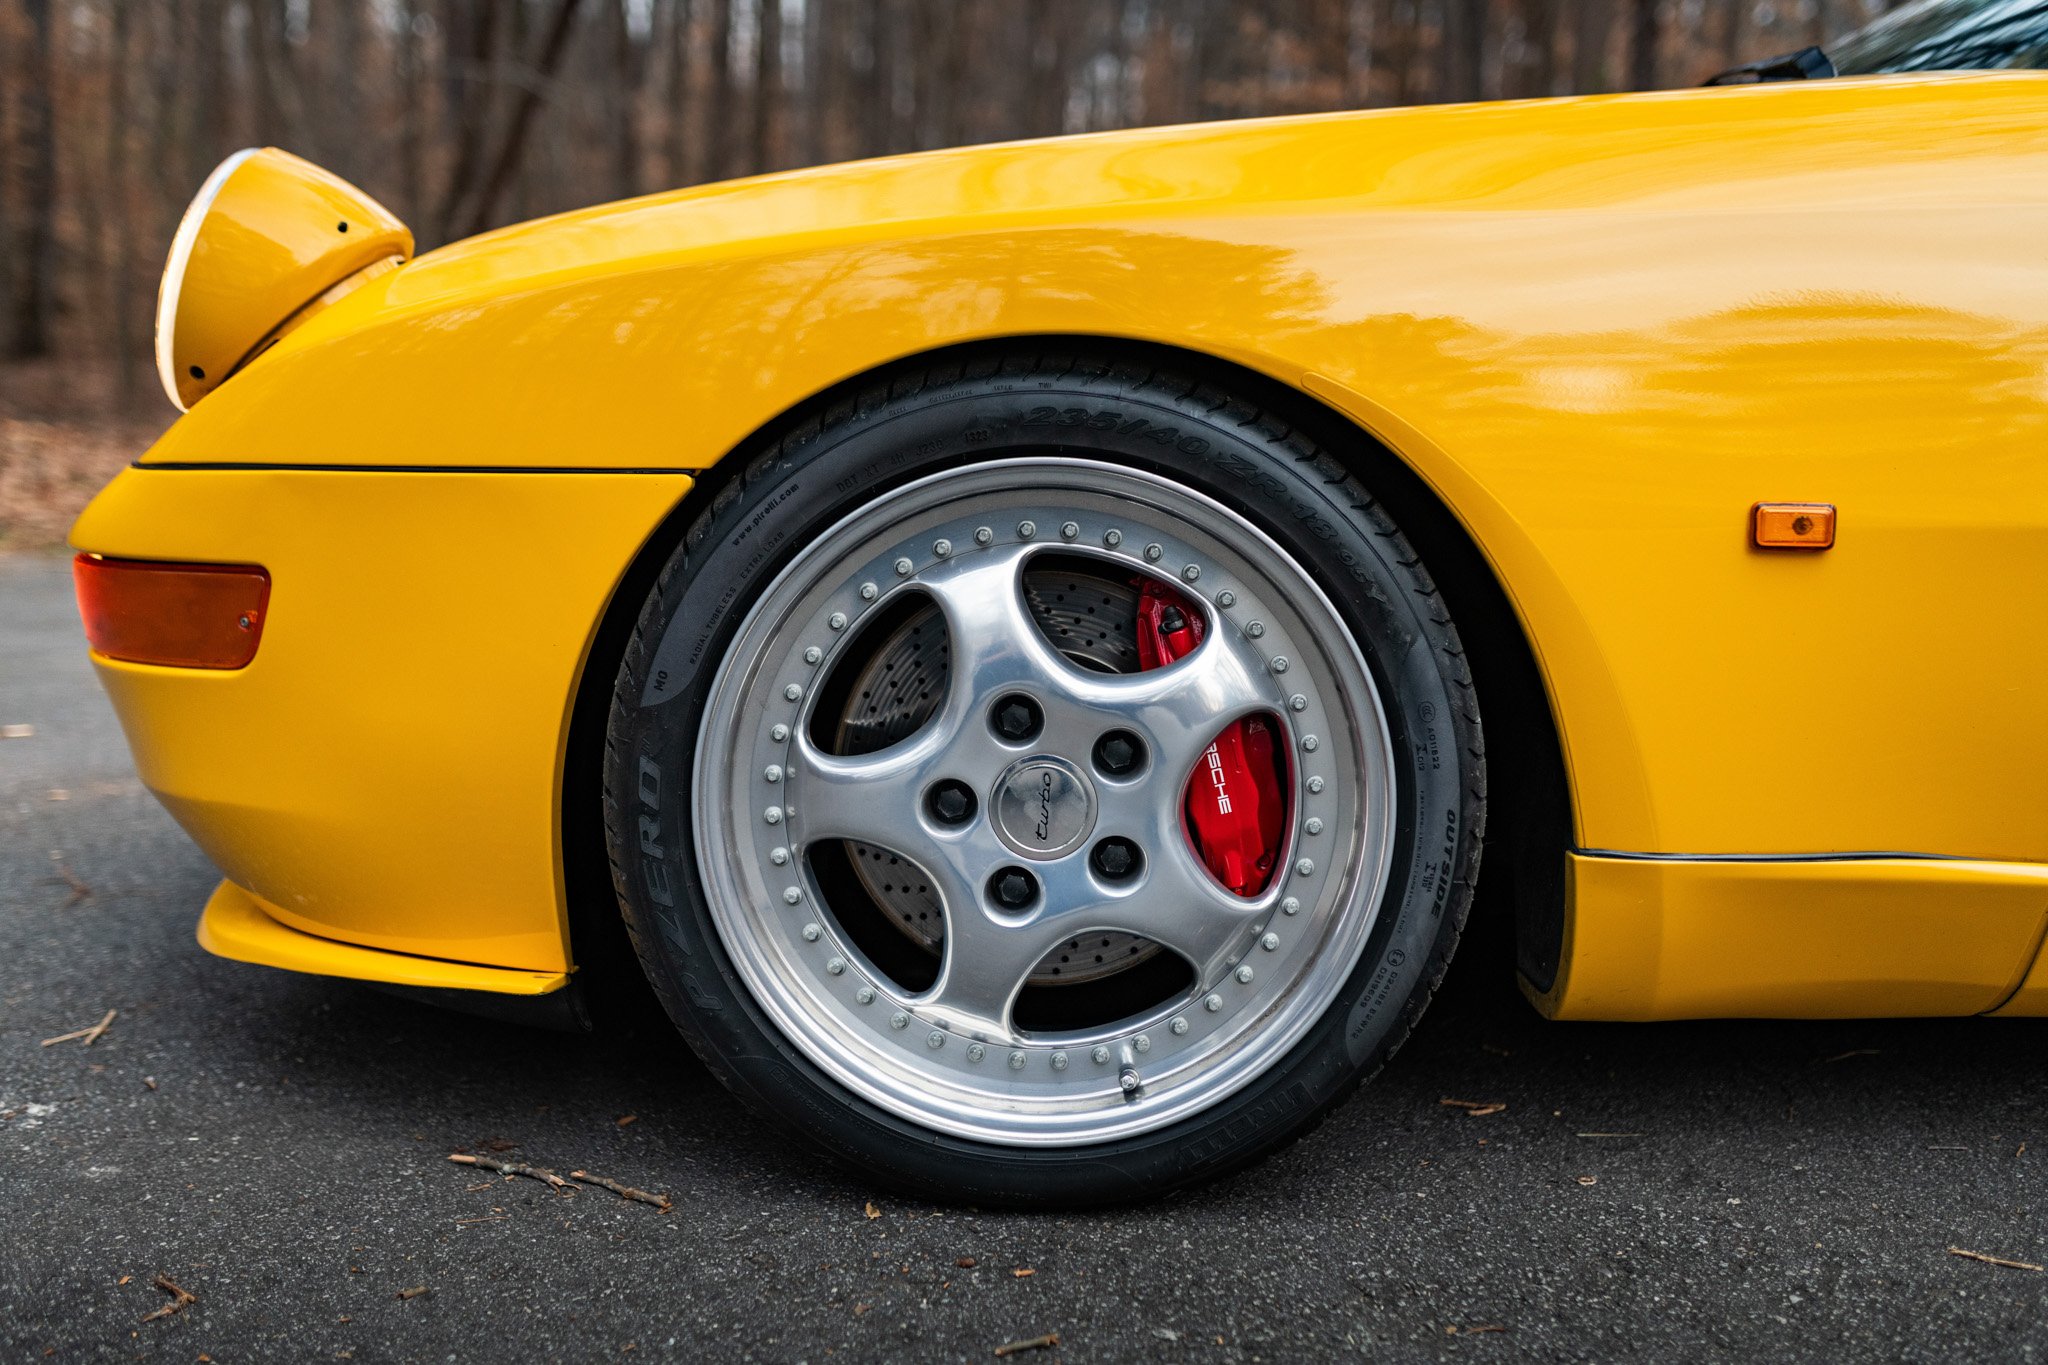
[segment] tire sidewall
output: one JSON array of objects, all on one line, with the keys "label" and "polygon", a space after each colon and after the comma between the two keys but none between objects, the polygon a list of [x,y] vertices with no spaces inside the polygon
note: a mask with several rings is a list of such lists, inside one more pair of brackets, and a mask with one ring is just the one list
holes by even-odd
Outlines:
[{"label": "tire sidewall", "polygon": [[[698,1052],[731,1087],[834,1152],[906,1189],[984,1203],[1054,1203],[1147,1195],[1226,1172],[1301,1132],[1377,1067],[1406,1034],[1454,941],[1478,847],[1465,758],[1478,748],[1444,650],[1456,640],[1426,577],[1398,533],[1328,458],[1235,416],[1230,405],[1098,374],[1047,380],[959,379],[833,415],[784,439],[720,493],[677,551],[644,609],[614,694],[606,769],[607,834],[622,907],[655,991]],[[1171,1126],[1117,1142],[1050,1150],[974,1143],[895,1118],[836,1084],[783,1037],[747,992],[713,924],[693,849],[692,765],[707,695],[726,651],[755,601],[798,550],[880,494],[938,470],[1029,456],[1101,459],[1165,476],[1215,499],[1260,527],[1322,584],[1356,639],[1380,695],[1395,764],[1395,826],[1386,891],[1365,947],[1332,1004],[1281,1062],[1224,1100]]]}]

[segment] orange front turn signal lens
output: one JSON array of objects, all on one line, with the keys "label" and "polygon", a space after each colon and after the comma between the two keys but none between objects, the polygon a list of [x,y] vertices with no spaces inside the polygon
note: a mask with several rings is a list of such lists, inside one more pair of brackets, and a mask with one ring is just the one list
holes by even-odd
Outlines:
[{"label": "orange front turn signal lens", "polygon": [[267,571],[257,566],[166,563],[112,559],[81,553],[74,560],[74,587],[90,648],[105,657],[131,662],[178,667],[229,670],[245,667],[257,653],[271,586]]},{"label": "orange front turn signal lens", "polygon": [[1818,503],[1757,503],[1753,510],[1753,540],[1756,547],[1819,550],[1830,548],[1835,541],[1836,511],[1834,505]]}]

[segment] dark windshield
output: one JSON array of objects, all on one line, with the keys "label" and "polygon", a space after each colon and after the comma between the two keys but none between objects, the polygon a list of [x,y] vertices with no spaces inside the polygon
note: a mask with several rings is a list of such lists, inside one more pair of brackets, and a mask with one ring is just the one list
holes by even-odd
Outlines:
[{"label": "dark windshield", "polygon": [[1887,15],[1867,27],[1826,46],[1838,74],[1851,75],[1910,71],[2048,68],[2048,0],[1919,0]]}]

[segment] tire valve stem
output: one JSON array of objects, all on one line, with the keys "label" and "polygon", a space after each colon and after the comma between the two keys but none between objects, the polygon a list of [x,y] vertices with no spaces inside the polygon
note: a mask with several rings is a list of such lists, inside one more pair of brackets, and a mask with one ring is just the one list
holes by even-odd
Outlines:
[{"label": "tire valve stem", "polygon": [[1119,1074],[1119,1084],[1126,1101],[1134,1101],[1141,1097],[1142,1082],[1138,1072],[1134,1066],[1127,1064],[1121,1067]]}]

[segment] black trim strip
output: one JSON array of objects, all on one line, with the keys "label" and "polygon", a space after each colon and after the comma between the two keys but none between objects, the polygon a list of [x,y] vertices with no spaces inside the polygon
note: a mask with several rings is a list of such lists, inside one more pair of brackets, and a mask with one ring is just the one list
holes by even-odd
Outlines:
[{"label": "black trim strip", "polygon": [[1573,852],[1581,856],[1620,860],[1643,861],[1750,863],[1788,863],[1893,860],[1958,861],[1972,860],[1961,856],[1898,851],[1842,851],[1795,854],[1700,854],[1659,852],[1653,853],[1600,849],[1576,848]]},{"label": "black trim strip", "polygon": [[137,460],[130,467],[141,470],[258,471],[474,474],[610,474],[699,476],[703,471],[699,468],[677,467],[640,467],[502,466],[356,465],[260,462],[215,462],[145,461]]}]

